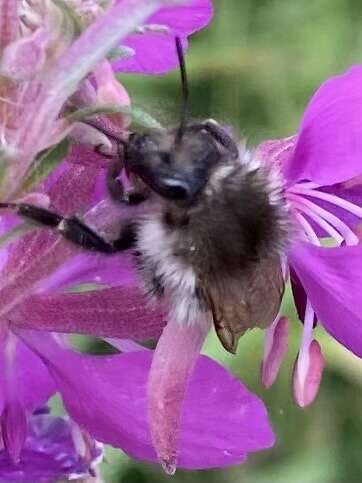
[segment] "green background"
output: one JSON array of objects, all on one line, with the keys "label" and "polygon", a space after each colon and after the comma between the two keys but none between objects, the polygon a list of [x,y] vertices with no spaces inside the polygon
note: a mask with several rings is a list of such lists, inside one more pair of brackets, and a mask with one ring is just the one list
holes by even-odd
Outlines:
[{"label": "green background", "polygon": [[[215,0],[215,18],[208,28],[192,38],[187,56],[187,65],[190,79],[192,116],[199,118],[211,117],[232,125],[240,137],[246,137],[251,144],[267,138],[287,136],[295,132],[308,99],[323,80],[346,69],[350,64],[362,62],[362,1],[356,0]],[[327,363],[318,399],[311,407],[303,410],[294,406],[291,394],[291,374],[302,330],[287,297],[284,305],[291,318],[291,334],[288,354],[276,384],[267,392],[259,385],[259,368],[263,347],[263,334],[258,331],[246,335],[240,343],[237,356],[231,356],[222,351],[213,337],[209,340],[205,351],[226,365],[266,402],[277,438],[277,444],[269,451],[252,455],[244,465],[224,470],[197,472],[178,471],[171,481],[190,483],[333,483],[362,481],[362,363],[318,329],[318,335]],[[135,102],[150,112],[162,122],[176,122],[179,108],[180,87],[178,72],[162,77],[147,77],[125,76],[121,77]],[[103,473],[107,483],[148,483],[170,481],[159,467],[135,462],[111,449],[108,454],[108,463],[103,464]]]}]

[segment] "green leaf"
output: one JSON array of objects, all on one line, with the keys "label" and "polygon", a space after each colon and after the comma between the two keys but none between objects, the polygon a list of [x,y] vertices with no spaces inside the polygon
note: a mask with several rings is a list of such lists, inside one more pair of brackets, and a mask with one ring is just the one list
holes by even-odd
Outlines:
[{"label": "green leaf", "polygon": [[65,139],[51,148],[39,154],[30,168],[29,172],[25,178],[18,192],[19,193],[30,190],[34,186],[36,185],[48,176],[53,169],[63,160],[69,151],[70,141]]},{"label": "green leaf", "polygon": [[126,46],[119,46],[112,49],[111,50],[107,55],[108,60],[113,60],[117,59],[118,60],[123,58],[127,58],[131,57],[135,55],[135,51],[131,48]]},{"label": "green leaf", "polygon": [[138,125],[152,129],[162,129],[162,125],[149,114],[142,109],[137,107],[134,107],[129,109],[133,122]]},{"label": "green leaf", "polygon": [[97,115],[104,114],[115,114],[119,113],[127,115],[131,117],[133,123],[149,129],[162,129],[162,125],[146,112],[140,108],[135,107],[104,105],[98,105],[100,106],[89,107],[77,110],[66,116],[66,120],[70,123],[83,121]]}]

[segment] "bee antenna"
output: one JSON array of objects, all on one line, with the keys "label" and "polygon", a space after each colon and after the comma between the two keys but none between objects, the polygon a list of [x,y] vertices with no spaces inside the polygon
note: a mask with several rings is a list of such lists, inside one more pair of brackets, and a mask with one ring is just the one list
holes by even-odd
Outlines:
[{"label": "bee antenna", "polygon": [[182,44],[180,37],[176,36],[175,41],[180,73],[181,78],[182,98],[182,106],[181,110],[180,123],[177,131],[175,140],[176,144],[180,143],[185,130],[187,114],[188,114],[188,106],[189,92],[187,74],[184,55],[183,53]]}]

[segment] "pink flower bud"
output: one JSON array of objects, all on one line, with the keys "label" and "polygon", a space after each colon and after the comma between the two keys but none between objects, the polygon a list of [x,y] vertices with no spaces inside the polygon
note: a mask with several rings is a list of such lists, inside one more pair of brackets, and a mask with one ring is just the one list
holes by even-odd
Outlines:
[{"label": "pink flower bud", "polygon": [[43,29],[37,29],[31,36],[20,39],[8,45],[4,50],[1,61],[0,70],[2,74],[15,80],[28,80],[34,77],[43,67],[46,61],[46,50],[49,39],[48,33]]},{"label": "pink flower bud", "polygon": [[305,407],[312,403],[316,397],[319,389],[325,362],[319,343],[313,339],[307,351],[304,351],[304,355],[300,352],[296,361],[293,372],[293,394],[295,402],[301,407]]},{"label": "pink flower bud", "polygon": [[288,319],[285,317],[281,317],[269,328],[266,331],[264,357],[261,366],[261,382],[264,387],[270,388],[275,381],[279,372],[280,367],[288,348]]},{"label": "pink flower bud", "polygon": [[[98,87],[97,90],[97,100],[99,104],[105,104],[119,106],[130,106],[130,98],[126,90],[116,78],[109,62],[107,61],[102,61],[93,72],[96,79]],[[124,128],[128,126],[130,122],[129,116],[121,114],[113,114],[109,116],[116,124],[120,128]]]}]

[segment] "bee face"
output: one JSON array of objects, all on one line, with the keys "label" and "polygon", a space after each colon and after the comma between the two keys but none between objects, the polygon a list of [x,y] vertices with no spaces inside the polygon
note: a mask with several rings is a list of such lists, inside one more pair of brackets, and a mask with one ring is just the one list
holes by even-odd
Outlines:
[{"label": "bee face", "polygon": [[196,129],[191,125],[186,128],[180,141],[175,143],[176,130],[155,131],[149,134],[132,134],[126,148],[124,161],[126,170],[139,176],[148,187],[162,197],[168,200],[190,204],[194,202],[196,198],[204,189],[213,169],[223,160],[224,156],[217,142],[210,133],[200,128]]}]

